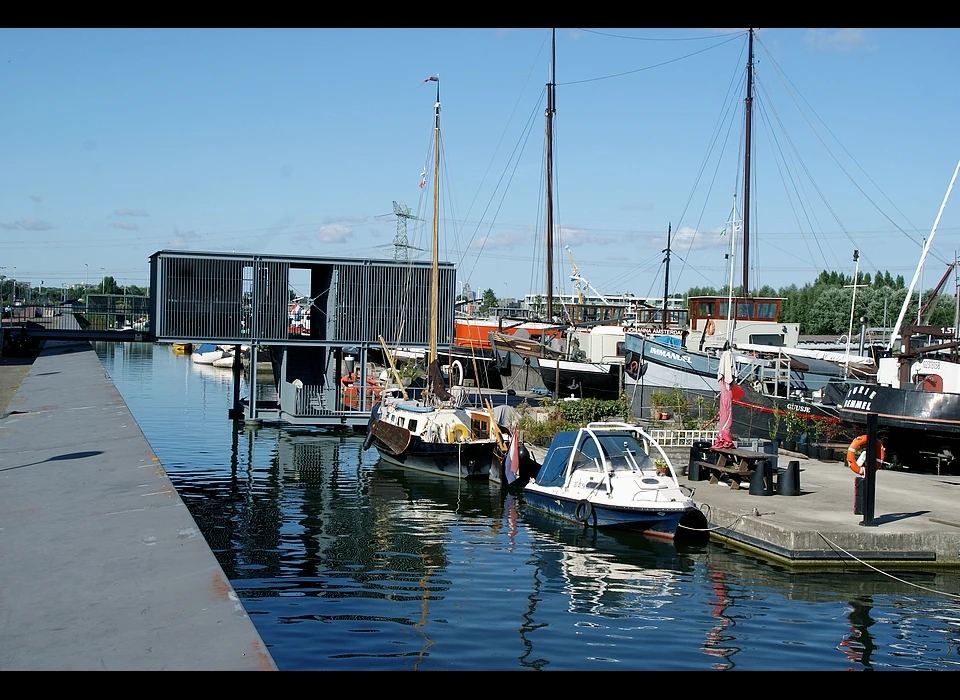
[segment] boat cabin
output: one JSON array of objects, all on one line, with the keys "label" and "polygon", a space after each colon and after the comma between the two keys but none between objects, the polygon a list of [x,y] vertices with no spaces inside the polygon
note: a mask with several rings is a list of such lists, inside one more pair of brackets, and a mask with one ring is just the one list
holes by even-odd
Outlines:
[{"label": "boat cabin", "polygon": [[795,347],[799,340],[799,323],[781,323],[779,319],[784,299],[775,297],[733,298],[731,311],[731,299],[726,296],[701,296],[688,298],[690,336],[699,349],[721,348],[730,337],[729,323],[733,323],[733,343],[787,347]]}]

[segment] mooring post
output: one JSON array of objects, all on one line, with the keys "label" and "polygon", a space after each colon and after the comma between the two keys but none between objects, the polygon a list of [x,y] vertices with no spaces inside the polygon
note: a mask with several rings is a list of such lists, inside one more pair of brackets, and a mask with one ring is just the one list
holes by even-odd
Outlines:
[{"label": "mooring post", "polygon": [[244,424],[251,427],[258,427],[261,422],[257,415],[257,386],[256,382],[257,366],[257,346],[256,342],[251,342],[250,347],[249,389],[248,414]]},{"label": "mooring post", "polygon": [[878,417],[876,413],[868,413],[866,417],[866,433],[867,437],[866,454],[866,460],[864,464],[863,501],[861,526],[874,526],[875,502],[875,490],[878,454],[877,453],[877,435]]},{"label": "mooring post", "polygon": [[232,407],[229,412],[229,418],[233,420],[239,420],[243,418],[243,411],[240,402],[240,395],[241,373],[242,366],[241,357],[241,345],[234,345],[234,351],[232,371],[233,381],[233,398]]}]

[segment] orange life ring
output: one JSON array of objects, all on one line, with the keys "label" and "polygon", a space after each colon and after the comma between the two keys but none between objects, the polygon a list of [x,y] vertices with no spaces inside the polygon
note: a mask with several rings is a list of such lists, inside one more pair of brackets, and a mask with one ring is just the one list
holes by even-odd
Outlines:
[{"label": "orange life ring", "polygon": [[344,386],[350,386],[355,382],[357,378],[356,373],[349,373],[351,374],[344,375],[341,380],[341,384]]},{"label": "orange life ring", "polygon": [[715,331],[715,322],[712,320],[708,320],[706,327],[706,335],[714,335]]},{"label": "orange life ring", "polygon": [[[857,463],[858,452],[866,446],[868,439],[866,434],[859,436],[852,441],[848,448],[846,458],[847,463],[850,469],[858,475],[863,475],[864,471]],[[881,465],[885,460],[885,450],[883,444],[877,439],[876,446],[876,459],[875,470],[879,469]]]}]

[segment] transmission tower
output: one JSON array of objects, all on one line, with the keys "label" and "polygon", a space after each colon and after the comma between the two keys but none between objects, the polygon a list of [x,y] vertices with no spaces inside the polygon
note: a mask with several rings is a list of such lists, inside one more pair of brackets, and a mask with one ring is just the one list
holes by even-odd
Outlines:
[{"label": "transmission tower", "polygon": [[394,249],[394,259],[405,261],[409,260],[409,251],[410,247],[407,236],[407,220],[417,218],[410,214],[410,210],[409,206],[393,201],[393,210],[394,214],[397,218],[397,229],[393,243]]}]

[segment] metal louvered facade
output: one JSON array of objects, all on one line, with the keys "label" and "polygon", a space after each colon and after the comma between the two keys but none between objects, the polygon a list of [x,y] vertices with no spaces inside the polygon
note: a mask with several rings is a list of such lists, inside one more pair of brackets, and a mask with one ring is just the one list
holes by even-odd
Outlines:
[{"label": "metal louvered facade", "polygon": [[[209,342],[219,344],[301,345],[340,346],[347,344],[378,346],[381,335],[389,346],[426,347],[429,343],[430,285],[430,263],[371,259],[315,258],[267,255],[161,251],[151,256],[151,315],[154,338],[160,342]],[[453,338],[456,271],[451,263],[439,265],[438,344],[449,344]],[[304,317],[309,320],[295,331],[291,324],[292,297],[290,280],[291,270],[309,271],[310,299],[304,303]]]}]

